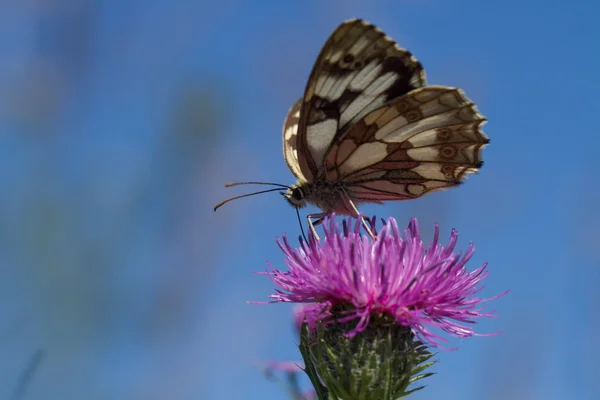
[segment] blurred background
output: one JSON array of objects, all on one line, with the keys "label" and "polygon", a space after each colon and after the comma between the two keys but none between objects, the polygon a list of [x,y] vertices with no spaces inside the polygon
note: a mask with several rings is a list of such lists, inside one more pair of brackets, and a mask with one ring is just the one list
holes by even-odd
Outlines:
[{"label": "blurred background", "polygon": [[493,141],[485,152],[486,166],[461,187],[414,201],[362,208],[366,215],[395,216],[401,225],[417,215],[427,241],[438,221],[444,237],[458,228],[461,250],[474,240],[477,250],[470,267],[488,261],[491,274],[481,296],[490,297],[510,288],[508,296],[488,304],[502,317],[478,323],[478,332],[505,331],[499,336],[450,341],[460,351],[439,353],[426,388],[412,399],[600,399],[597,361],[600,354],[600,219],[598,97],[600,67],[598,5],[591,1],[444,1],[440,0],[263,2],[223,1],[182,1],[0,0],[0,400],[192,399],[285,399],[283,388],[262,377],[260,366],[265,360],[299,360],[290,305],[248,305],[246,301],[265,301],[273,289],[270,279],[252,272],[264,270],[267,260],[276,267],[286,268],[274,238],[287,231],[293,238],[299,233],[295,212],[275,193],[232,202],[215,213],[211,210],[218,201],[243,192],[242,188],[224,189],[224,182],[262,180],[288,184],[295,182],[281,155],[281,128],[286,111],[302,93],[313,62],[328,35],[343,20],[358,16],[376,24],[424,63],[430,83],[462,87],[489,120],[486,131]]}]

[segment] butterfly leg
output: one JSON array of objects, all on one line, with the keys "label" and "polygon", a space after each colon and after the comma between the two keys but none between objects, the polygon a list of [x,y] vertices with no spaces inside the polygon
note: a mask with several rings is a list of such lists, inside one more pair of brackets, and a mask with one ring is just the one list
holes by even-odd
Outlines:
[{"label": "butterfly leg", "polygon": [[371,219],[368,217],[363,215],[362,218],[362,223],[366,231],[370,234],[372,238],[375,238],[376,234],[373,230],[374,229],[372,223]]},{"label": "butterfly leg", "polygon": [[[307,215],[308,224],[313,235],[316,240],[320,240],[320,239],[316,231],[315,227],[319,225],[323,222],[325,216],[330,215],[327,213],[320,213],[318,214],[313,214]],[[371,220],[366,216],[362,216],[362,222],[363,226],[369,235],[373,238],[376,238],[372,231]],[[316,221],[311,221],[316,218]]]},{"label": "butterfly leg", "polygon": [[[330,215],[327,213],[319,213],[317,214],[311,214],[307,215],[307,221],[314,238],[318,241],[320,240],[320,239],[316,231],[315,226],[319,225],[322,223],[325,216]],[[315,223],[312,219],[316,219]]]},{"label": "butterfly leg", "polygon": [[372,239],[375,239],[375,236],[372,231],[370,226],[370,220],[368,217],[364,216],[362,216],[362,224],[366,231]]},{"label": "butterfly leg", "polygon": [[[366,231],[372,239],[375,239],[375,236],[372,231],[369,225],[370,225],[370,221],[368,217],[362,216],[361,220],[362,224]],[[360,213],[354,203],[346,193],[345,200],[355,214],[356,217],[360,216]],[[369,224],[366,223],[369,222]]]}]

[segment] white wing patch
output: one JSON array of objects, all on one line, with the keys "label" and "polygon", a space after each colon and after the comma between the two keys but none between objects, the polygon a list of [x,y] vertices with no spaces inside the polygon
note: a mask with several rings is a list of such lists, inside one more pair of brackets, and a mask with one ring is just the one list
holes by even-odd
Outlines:
[{"label": "white wing patch", "polygon": [[382,67],[381,63],[376,60],[374,60],[364,67],[362,70],[358,71],[351,81],[349,82],[348,87],[351,90],[355,90],[360,91],[365,90],[368,86],[378,75],[381,71]]},{"label": "white wing patch", "polygon": [[393,72],[389,72],[380,76],[368,85],[355,100],[352,101],[342,113],[340,119],[340,126],[345,126],[356,122],[361,119],[372,110],[381,106],[387,101],[386,91],[392,86],[397,79],[397,75]]},{"label": "white wing patch", "polygon": [[370,142],[361,145],[357,148],[351,154],[339,167],[340,172],[344,175],[353,171],[358,170],[381,161],[387,156],[387,147],[385,144],[378,142]]},{"label": "white wing patch", "polygon": [[325,155],[334,137],[338,130],[338,121],[334,119],[327,119],[308,126],[307,129],[307,138],[308,148],[313,159],[318,165],[322,164]]}]

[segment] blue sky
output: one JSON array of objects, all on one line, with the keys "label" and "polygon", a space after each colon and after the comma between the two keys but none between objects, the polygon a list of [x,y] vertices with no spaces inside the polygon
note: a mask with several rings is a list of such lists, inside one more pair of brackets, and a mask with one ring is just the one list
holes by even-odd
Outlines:
[{"label": "blue sky", "polygon": [[600,141],[597,124],[600,59],[597,50],[599,5],[590,1],[506,1],[254,2],[130,1],[97,3],[60,0],[42,5],[27,1],[0,7],[0,259],[0,399],[19,393],[19,383],[37,351],[42,359],[22,393],[21,399],[282,399],[283,389],[262,377],[256,365],[267,359],[299,359],[289,305],[248,305],[246,300],[263,301],[273,289],[270,280],[253,272],[265,269],[266,261],[283,268],[283,258],[273,239],[284,232],[297,235],[296,213],[278,195],[268,194],[232,203],[213,213],[212,205],[241,191],[222,188],[229,181],[264,180],[289,184],[294,182],[281,153],[281,128],[286,111],[302,93],[313,62],[328,35],[343,20],[359,16],[377,25],[424,63],[429,83],[461,87],[489,120],[485,130],[492,139],[484,154],[485,167],[459,188],[414,201],[363,207],[364,212],[406,221],[416,215],[428,240],[437,221],[446,237],[453,227],[459,231],[462,250],[473,240],[477,251],[470,265],[474,268],[487,260],[490,272],[482,296],[491,296],[510,288],[510,294],[490,304],[502,317],[478,323],[479,332],[505,331],[499,336],[450,341],[461,350],[440,353],[427,388],[413,398],[488,399],[591,399],[600,396],[596,367],[600,351],[599,286],[600,282],[598,156]]}]

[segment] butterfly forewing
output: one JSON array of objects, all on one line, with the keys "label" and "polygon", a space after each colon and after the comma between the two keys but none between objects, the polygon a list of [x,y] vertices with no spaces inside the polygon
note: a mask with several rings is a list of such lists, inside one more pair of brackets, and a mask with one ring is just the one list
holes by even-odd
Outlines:
[{"label": "butterfly forewing", "polygon": [[395,42],[373,25],[361,20],[351,20],[343,23],[334,31],[321,50],[308,81],[302,103],[299,118],[296,144],[297,148],[299,168],[306,180],[324,179],[324,160],[339,135],[359,121],[365,115],[393,99],[425,85],[425,76],[421,64],[407,51],[398,47]]}]

